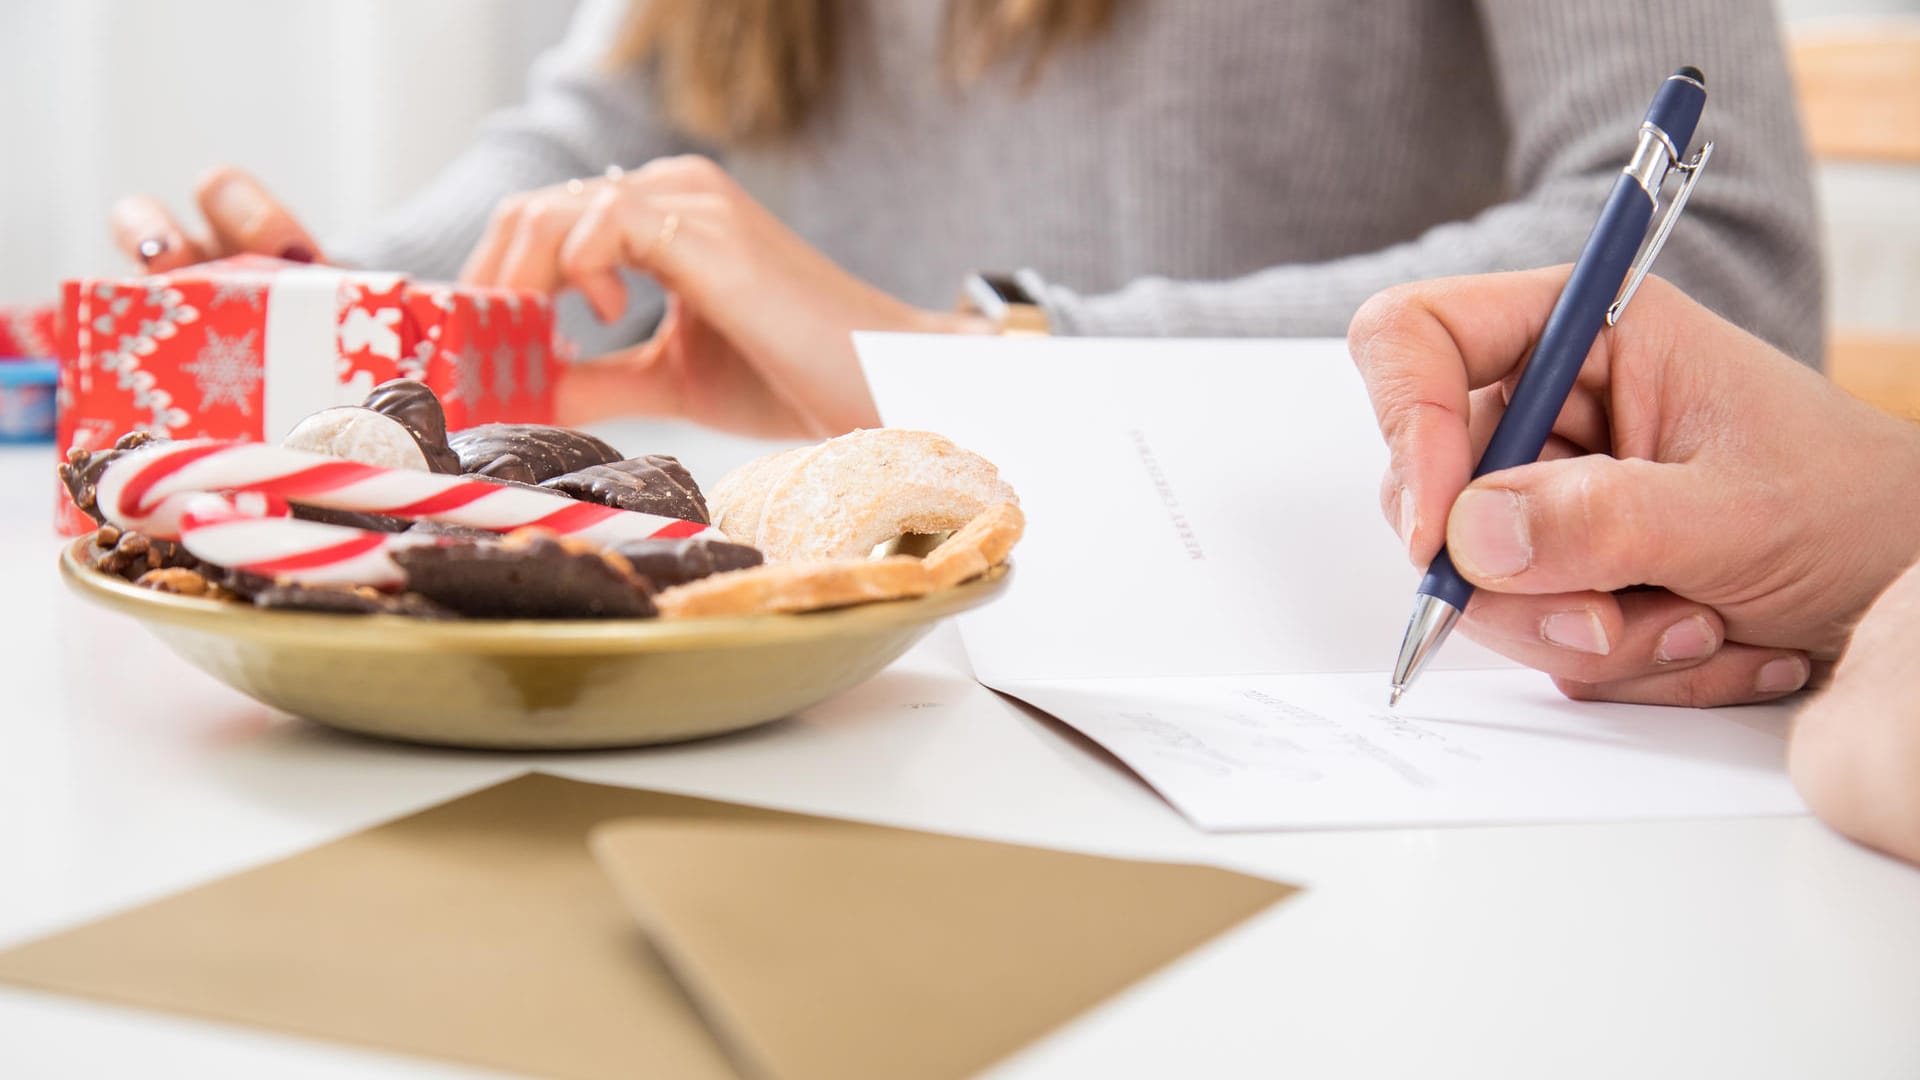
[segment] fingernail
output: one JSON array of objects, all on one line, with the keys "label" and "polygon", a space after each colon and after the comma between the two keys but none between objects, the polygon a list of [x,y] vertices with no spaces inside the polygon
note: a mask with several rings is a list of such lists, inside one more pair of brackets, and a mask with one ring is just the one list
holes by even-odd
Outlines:
[{"label": "fingernail", "polygon": [[1805,660],[1799,657],[1782,657],[1768,662],[1760,669],[1756,682],[1756,692],[1760,694],[1779,694],[1796,690],[1805,684],[1810,671]]},{"label": "fingernail", "polygon": [[1541,636],[1551,644],[1581,652],[1598,655],[1608,655],[1612,648],[1598,614],[1591,610],[1557,612],[1542,619]]},{"label": "fingernail", "polygon": [[149,237],[139,242],[137,249],[138,255],[143,263],[149,264],[168,250],[168,242],[162,237]]},{"label": "fingernail", "polygon": [[268,208],[250,184],[231,178],[214,189],[209,199],[211,207],[221,219],[225,219],[228,228],[237,233],[248,233],[253,226],[256,218],[266,213]]},{"label": "fingernail", "polygon": [[312,263],[316,257],[315,253],[304,245],[296,243],[289,245],[281,251],[280,257],[285,260],[300,263]]},{"label": "fingernail", "polygon": [[1417,515],[1415,503],[1411,493],[1407,488],[1402,488],[1399,495],[1399,534],[1411,560],[1414,540],[1417,529]]},{"label": "fingernail", "polygon": [[1660,664],[1701,659],[1713,653],[1719,646],[1717,635],[1704,617],[1696,615],[1687,618],[1667,629],[1657,642],[1655,658]]},{"label": "fingernail", "polygon": [[1531,564],[1531,545],[1523,498],[1517,493],[1506,490],[1470,490],[1460,496],[1451,512],[1449,538],[1451,556],[1474,576],[1486,579],[1508,578],[1525,571]]}]

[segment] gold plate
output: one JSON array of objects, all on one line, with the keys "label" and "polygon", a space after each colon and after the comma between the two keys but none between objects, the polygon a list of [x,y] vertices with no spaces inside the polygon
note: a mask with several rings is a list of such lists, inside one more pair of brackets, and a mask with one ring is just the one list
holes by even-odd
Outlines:
[{"label": "gold plate", "polygon": [[518,749],[563,749],[642,745],[723,733],[772,721],[831,698],[872,676],[906,651],[940,619],[984,604],[1004,590],[1008,569],[927,596],[806,614],[669,620],[427,620],[388,615],[345,615],[280,611],[156,592],[93,569],[81,560],[85,536],[63,550],[60,569],[68,584],[88,600],[135,617],[182,658],[252,698],[295,715],[363,734],[442,745]]}]

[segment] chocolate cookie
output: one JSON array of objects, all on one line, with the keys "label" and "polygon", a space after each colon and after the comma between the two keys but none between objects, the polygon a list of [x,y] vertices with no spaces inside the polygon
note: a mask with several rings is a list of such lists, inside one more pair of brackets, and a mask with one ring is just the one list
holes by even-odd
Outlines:
[{"label": "chocolate cookie", "polygon": [[407,531],[414,533],[460,541],[477,542],[496,541],[500,539],[500,534],[492,531],[472,526],[429,520],[412,521]]},{"label": "chocolate cookie", "polygon": [[360,406],[337,406],[309,414],[300,420],[281,441],[282,447],[394,470],[430,471],[424,453],[408,427],[396,419]]},{"label": "chocolate cookie", "polygon": [[135,431],[123,435],[107,450],[91,452],[78,448],[71,449],[57,469],[58,475],[76,507],[91,518],[97,526],[107,524],[97,505],[97,484],[109,464],[133,450],[160,440],[145,432]]},{"label": "chocolate cookie", "polygon": [[393,559],[406,572],[408,589],[460,614],[478,618],[647,618],[655,614],[648,582],[627,571],[623,564],[594,552],[571,547],[548,537],[523,537],[512,543],[453,543],[409,548],[393,553]]},{"label": "chocolate cookie", "polygon": [[582,500],[626,510],[709,524],[710,518],[706,501],[688,470],[676,458],[665,455],[648,455],[572,471],[544,481],[542,486]]},{"label": "chocolate cookie", "polygon": [[288,583],[270,585],[254,594],[251,599],[256,606],[265,609],[337,614],[391,614],[423,618],[453,618],[455,613],[415,593],[392,594],[364,586],[312,586]]},{"label": "chocolate cookie", "polygon": [[291,516],[297,519],[383,532],[404,532],[413,523],[407,519],[372,513],[315,507],[301,504],[291,504]]},{"label": "chocolate cookie", "polygon": [[574,430],[543,425],[495,423],[451,433],[448,444],[457,455],[462,473],[533,484],[596,465],[620,461],[621,453],[598,438]]},{"label": "chocolate cookie", "polygon": [[761,565],[764,560],[761,552],[751,547],[703,537],[690,537],[681,539],[649,539],[629,541],[614,548],[614,552],[627,560],[635,573],[648,579],[656,591],[719,573]]},{"label": "chocolate cookie", "polygon": [[431,472],[453,474],[462,472],[460,459],[450,446],[444,410],[440,401],[430,388],[418,381],[395,379],[375,387],[363,404],[366,408],[396,420],[408,428],[418,444]]}]

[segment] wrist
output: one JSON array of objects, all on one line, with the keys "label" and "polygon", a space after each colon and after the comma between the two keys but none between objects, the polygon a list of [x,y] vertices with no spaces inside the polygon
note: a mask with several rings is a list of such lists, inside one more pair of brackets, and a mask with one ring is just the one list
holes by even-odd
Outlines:
[{"label": "wrist", "polygon": [[1920,560],[1920,486],[1914,482],[1920,475],[1920,426],[1873,411],[1868,422],[1880,427],[1881,437],[1864,441],[1864,452],[1852,456],[1845,467],[1828,472],[1829,479],[1854,471],[1855,483],[1835,485],[1838,490],[1854,492],[1847,515],[1856,522],[1850,538],[1839,542],[1853,549],[1853,594],[1857,605],[1845,620],[1844,634],[1850,639],[1854,625],[1885,588]]},{"label": "wrist", "polygon": [[1895,515],[1899,523],[1899,531],[1894,540],[1897,550],[1903,552],[1907,566],[1920,559],[1920,484],[1915,481],[1920,478],[1920,425],[1901,419],[1891,436],[1897,440],[1902,453],[1891,466],[1877,470],[1888,484],[1888,498],[1896,502]]}]

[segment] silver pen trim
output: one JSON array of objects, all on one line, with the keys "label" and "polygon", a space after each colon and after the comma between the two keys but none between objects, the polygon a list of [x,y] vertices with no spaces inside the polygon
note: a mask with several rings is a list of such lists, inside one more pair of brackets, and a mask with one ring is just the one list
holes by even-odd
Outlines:
[{"label": "silver pen trim", "polygon": [[1672,150],[1672,143],[1666,134],[1652,123],[1643,123],[1638,134],[1634,151],[1629,161],[1621,170],[1624,175],[1631,176],[1657,207],[1660,192],[1668,175],[1679,159]]},{"label": "silver pen trim", "polygon": [[1626,306],[1648,274],[1684,209],[1714,149],[1714,143],[1708,140],[1692,159],[1675,166],[1682,175],[1682,181],[1674,199],[1650,230],[1636,254],[1628,275],[1615,299],[1606,312],[1605,323],[1609,326],[1616,325]]},{"label": "silver pen trim", "polygon": [[1460,610],[1432,596],[1418,594],[1393,671],[1390,707],[1396,705],[1450,634],[1462,614]]}]

